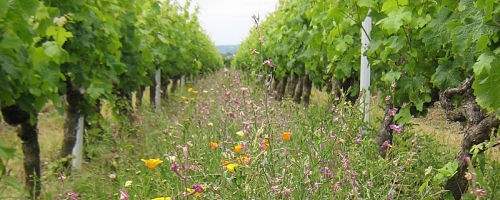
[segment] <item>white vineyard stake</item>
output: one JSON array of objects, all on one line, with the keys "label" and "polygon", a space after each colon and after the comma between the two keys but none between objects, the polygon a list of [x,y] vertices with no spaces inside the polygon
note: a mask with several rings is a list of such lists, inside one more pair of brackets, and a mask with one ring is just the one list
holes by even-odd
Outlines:
[{"label": "white vineyard stake", "polygon": [[73,158],[71,162],[74,169],[81,169],[82,164],[83,160],[83,143],[84,119],[83,115],[79,115],[81,116],[78,119],[77,126],[75,130],[76,132],[76,138],[75,145],[72,150],[72,154]]},{"label": "white vineyard stake", "polygon": [[360,81],[360,91],[363,96],[361,99],[361,104],[360,108],[364,115],[364,121],[369,123],[370,91],[369,89],[370,85],[370,75],[371,71],[367,56],[364,54],[368,47],[370,43],[369,35],[371,31],[372,27],[372,20],[369,15],[370,11],[368,11],[368,14],[362,23],[361,34],[361,58]]},{"label": "white vineyard stake", "polygon": [[157,112],[160,108],[160,104],[161,86],[161,70],[159,67],[156,71],[155,78],[156,85],[155,94],[155,104],[156,110]]},{"label": "white vineyard stake", "polygon": [[183,87],[185,83],[185,77],[183,74],[180,79],[180,86]]}]

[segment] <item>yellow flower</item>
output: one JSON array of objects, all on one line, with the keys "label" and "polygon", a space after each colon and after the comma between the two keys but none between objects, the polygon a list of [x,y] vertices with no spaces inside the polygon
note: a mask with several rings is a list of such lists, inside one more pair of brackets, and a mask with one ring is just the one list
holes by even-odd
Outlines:
[{"label": "yellow flower", "polygon": [[240,144],[236,144],[238,145],[234,146],[234,150],[238,153],[241,153],[242,149],[242,145]]},{"label": "yellow flower", "polygon": [[290,132],[285,132],[281,133],[281,136],[283,140],[288,141],[289,141],[292,133]]},{"label": "yellow flower", "polygon": [[217,148],[218,147],[218,143],[216,142],[212,142],[214,141],[210,142],[211,149],[213,149],[213,150]]},{"label": "yellow flower", "polygon": [[193,90],[193,88],[188,88],[188,93],[191,93]]},{"label": "yellow flower", "polygon": [[193,90],[192,93],[196,95],[197,93],[198,95],[198,91],[197,90]]},{"label": "yellow flower", "polygon": [[146,159],[141,159],[141,161],[143,161],[149,169],[152,169],[156,167],[163,162],[162,160],[158,159],[152,159],[144,160]]},{"label": "yellow flower", "polygon": [[181,96],[181,98],[183,101],[187,99],[186,98],[185,96]]},{"label": "yellow flower", "polygon": [[238,168],[238,164],[232,163],[230,164],[229,164],[226,166],[227,170],[228,173],[232,173],[235,169],[237,166]]},{"label": "yellow flower", "polygon": [[236,132],[236,136],[237,135],[241,137],[244,137],[244,133],[241,129],[241,131]]},{"label": "yellow flower", "polygon": [[171,198],[169,197],[160,197],[152,199],[153,200],[171,200]]}]

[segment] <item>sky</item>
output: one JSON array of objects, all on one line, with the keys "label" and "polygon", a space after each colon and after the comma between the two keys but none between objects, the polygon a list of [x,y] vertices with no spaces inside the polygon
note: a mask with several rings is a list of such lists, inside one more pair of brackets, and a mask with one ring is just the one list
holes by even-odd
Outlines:
[{"label": "sky", "polygon": [[199,20],[203,28],[214,42],[217,45],[231,45],[238,44],[247,37],[250,29],[254,24],[252,17],[253,14],[260,15],[261,19],[264,19],[266,15],[274,11],[278,3],[278,0],[193,0],[192,5],[199,5]]}]

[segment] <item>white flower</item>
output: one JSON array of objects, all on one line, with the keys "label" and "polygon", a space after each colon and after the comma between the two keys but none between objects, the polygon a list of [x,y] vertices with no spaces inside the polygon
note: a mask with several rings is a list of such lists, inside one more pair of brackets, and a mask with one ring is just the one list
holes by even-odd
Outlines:
[{"label": "white flower", "polygon": [[132,181],[130,180],[129,180],[125,182],[125,187],[130,187],[132,185]]}]

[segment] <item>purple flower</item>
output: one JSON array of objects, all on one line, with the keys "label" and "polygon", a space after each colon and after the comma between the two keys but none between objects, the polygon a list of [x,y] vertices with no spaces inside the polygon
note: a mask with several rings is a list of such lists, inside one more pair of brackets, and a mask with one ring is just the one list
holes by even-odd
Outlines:
[{"label": "purple flower", "polygon": [[343,189],[343,183],[339,182],[337,182],[333,185],[333,189],[334,191],[338,191],[342,189]]},{"label": "purple flower", "polygon": [[129,197],[125,190],[126,189],[121,189],[120,192],[120,200],[129,200]]},{"label": "purple flower", "polygon": [[382,145],[381,144],[381,148],[382,148],[386,149],[384,148],[390,147],[390,140],[389,139],[385,141],[384,141]]},{"label": "purple flower", "polygon": [[178,171],[178,167],[175,162],[176,161],[172,161],[171,168],[172,171],[177,172]]},{"label": "purple flower", "polygon": [[391,124],[390,127],[391,130],[397,133],[401,133],[402,131],[403,125],[401,125]]},{"label": "purple flower", "polygon": [[469,156],[468,155],[465,159],[466,163],[468,166],[472,166],[471,160]]},{"label": "purple flower", "polygon": [[202,193],[204,191],[203,187],[199,184],[195,184],[192,188],[193,189],[197,192]]},{"label": "purple flower", "polygon": [[390,116],[395,116],[397,114],[398,110],[398,108],[392,108],[394,109],[390,109],[387,111]]}]

